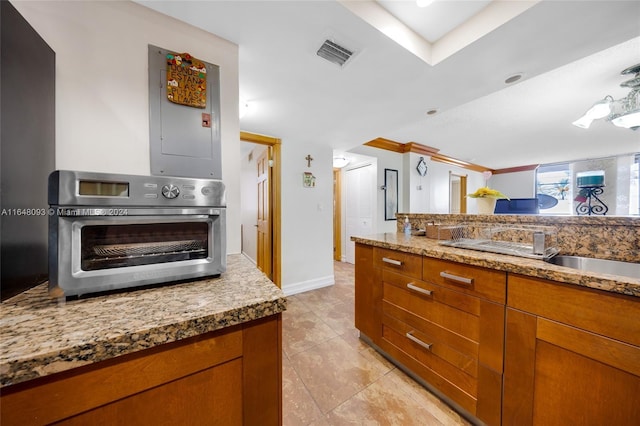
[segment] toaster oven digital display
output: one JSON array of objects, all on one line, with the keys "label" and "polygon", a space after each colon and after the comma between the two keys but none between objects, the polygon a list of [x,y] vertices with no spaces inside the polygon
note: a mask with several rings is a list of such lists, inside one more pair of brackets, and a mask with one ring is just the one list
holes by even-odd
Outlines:
[{"label": "toaster oven digital display", "polygon": [[101,196],[124,197],[129,197],[129,184],[121,182],[111,182],[89,181],[81,180],[79,183],[79,195],[90,196]]}]

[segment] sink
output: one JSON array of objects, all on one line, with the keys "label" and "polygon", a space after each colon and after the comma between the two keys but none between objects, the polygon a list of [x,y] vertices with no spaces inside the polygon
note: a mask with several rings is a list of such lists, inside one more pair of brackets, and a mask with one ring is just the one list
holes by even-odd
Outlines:
[{"label": "sink", "polygon": [[560,266],[562,266],[589,272],[617,275],[640,279],[640,264],[628,262],[600,259],[576,256],[557,255],[544,261]]}]

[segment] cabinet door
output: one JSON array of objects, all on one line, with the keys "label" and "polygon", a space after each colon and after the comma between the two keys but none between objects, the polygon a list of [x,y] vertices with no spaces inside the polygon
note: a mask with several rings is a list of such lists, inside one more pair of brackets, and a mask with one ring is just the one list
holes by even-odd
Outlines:
[{"label": "cabinet door", "polygon": [[226,363],[163,385],[95,409],[58,423],[65,426],[104,425],[175,425],[179,424],[200,425],[243,425],[242,380],[242,360],[239,358]]},{"label": "cabinet door", "polygon": [[503,425],[565,425],[569,424],[592,425],[614,424],[619,425],[635,425],[640,417],[640,406],[637,402],[640,391],[640,348],[635,346],[540,317],[509,308],[507,312],[507,322],[503,417]]}]

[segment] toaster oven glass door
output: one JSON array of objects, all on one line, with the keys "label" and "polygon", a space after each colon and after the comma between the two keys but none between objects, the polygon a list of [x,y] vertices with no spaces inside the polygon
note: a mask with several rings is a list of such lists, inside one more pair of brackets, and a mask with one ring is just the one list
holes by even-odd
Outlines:
[{"label": "toaster oven glass door", "polygon": [[206,259],[209,255],[209,242],[210,230],[208,221],[192,222],[113,224],[87,225],[82,227],[80,239],[81,243],[80,264],[82,271],[89,271],[143,265],[200,259]]}]

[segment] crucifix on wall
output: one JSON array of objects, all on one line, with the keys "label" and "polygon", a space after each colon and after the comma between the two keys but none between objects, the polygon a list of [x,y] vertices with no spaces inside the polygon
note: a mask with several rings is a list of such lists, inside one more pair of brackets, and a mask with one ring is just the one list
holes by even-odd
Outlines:
[{"label": "crucifix on wall", "polygon": [[309,153],[305,158],[306,161],[307,159],[308,167],[310,167],[311,163],[312,160],[313,162],[313,159]]}]

